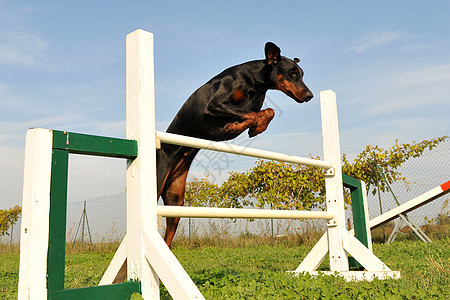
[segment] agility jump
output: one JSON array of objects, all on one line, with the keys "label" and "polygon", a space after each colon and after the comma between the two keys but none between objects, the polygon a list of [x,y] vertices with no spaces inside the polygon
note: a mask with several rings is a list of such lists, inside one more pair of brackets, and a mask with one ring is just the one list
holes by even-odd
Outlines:
[{"label": "agility jump", "polygon": [[[157,194],[156,150],[163,143],[173,143],[194,147],[194,143],[201,142],[196,147],[214,150],[237,147],[220,142],[201,141],[191,138],[165,134],[155,131],[155,118],[153,34],[139,29],[127,36],[126,140],[42,129],[29,129],[26,139],[24,187],[19,282],[19,299],[54,299],[114,297],[122,298],[139,291],[145,299],[159,299],[159,285],[160,279],[174,299],[204,299],[200,292],[159,234],[157,222],[158,215],[181,217],[191,215],[230,217],[235,211],[210,208],[206,213],[204,208],[157,207]],[[102,279],[99,286],[80,289],[64,289],[65,234],[66,222],[68,156],[70,153],[114,157],[127,159],[127,233]],[[324,157],[324,162],[248,148],[233,152],[270,159],[314,165],[325,169],[326,198],[327,210],[322,212],[287,211],[278,213],[279,217],[328,219],[326,240],[317,244],[329,258],[331,272],[345,277],[349,280],[380,278],[399,278],[399,272],[392,271],[364,245],[345,229],[345,221],[338,124],[335,92],[323,91],[320,95]],[[305,272],[315,274],[317,266],[309,262],[318,260],[317,256],[308,255],[296,271],[299,275]],[[353,256],[367,271],[349,271],[348,255]],[[254,210],[242,209],[239,214],[242,218],[255,216]],[[125,279],[119,276],[126,270]],[[275,212],[267,212],[272,218]],[[128,282],[117,283],[124,279]],[[262,211],[255,214],[266,214]]]}]

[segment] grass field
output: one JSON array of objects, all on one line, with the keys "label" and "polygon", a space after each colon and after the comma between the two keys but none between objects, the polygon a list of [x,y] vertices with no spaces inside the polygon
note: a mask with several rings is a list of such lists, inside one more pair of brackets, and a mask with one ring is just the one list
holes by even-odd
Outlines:
[{"label": "grass field", "polygon": [[[450,299],[450,238],[444,238],[429,244],[415,241],[399,241],[390,245],[374,244],[374,253],[393,270],[400,270],[402,279],[367,282],[346,282],[342,279],[333,277],[312,278],[305,276],[295,278],[284,272],[290,270],[294,270],[309,251],[312,246],[296,245],[291,241],[280,241],[275,244],[250,243],[246,245],[230,243],[230,246],[174,246],[174,253],[207,299],[421,299]],[[92,286],[97,284],[113,255],[116,244],[97,244],[88,249],[67,250],[66,263],[66,288]],[[0,249],[0,299],[17,299],[19,256],[17,247],[12,248],[2,245]],[[166,290],[162,289],[161,299],[171,299]],[[321,269],[327,269],[325,262]],[[141,299],[137,294],[132,298]]]}]

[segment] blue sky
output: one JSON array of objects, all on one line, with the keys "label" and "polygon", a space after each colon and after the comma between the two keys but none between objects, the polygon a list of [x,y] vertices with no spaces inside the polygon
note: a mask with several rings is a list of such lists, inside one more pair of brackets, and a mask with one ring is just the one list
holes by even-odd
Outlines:
[{"label": "blue sky", "polygon": [[[0,209],[21,203],[25,131],[32,126],[120,137],[125,136],[125,35],[139,28],[153,32],[155,37],[157,128],[163,131],[189,95],[213,76],[230,66],[254,59],[262,59],[265,41],[274,41],[282,50],[282,54],[288,57],[299,57],[305,73],[304,80],[316,97],[307,104],[298,104],[279,91],[269,92],[265,106],[274,108],[277,114],[267,131],[253,141],[244,137],[237,142],[284,153],[322,155],[319,103],[320,90],[332,89],[337,93],[341,136],[341,151],[351,155],[359,152],[368,144],[390,147],[397,138],[402,142],[426,139],[448,134],[450,104],[450,3],[445,1],[268,1],[7,1],[0,1]],[[121,193],[124,189],[124,163],[110,160],[74,157],[71,161],[71,196],[74,201]],[[216,162],[215,177],[225,176],[227,170],[242,170],[251,166],[252,161],[244,163],[238,158],[232,157]],[[194,167],[193,174],[204,175],[205,171],[198,162]]]}]

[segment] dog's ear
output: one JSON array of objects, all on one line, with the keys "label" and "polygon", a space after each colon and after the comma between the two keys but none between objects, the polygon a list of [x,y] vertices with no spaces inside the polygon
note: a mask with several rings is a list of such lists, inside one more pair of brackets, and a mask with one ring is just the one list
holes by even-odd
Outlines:
[{"label": "dog's ear", "polygon": [[300,62],[300,59],[299,58],[294,58],[293,60],[295,64],[296,62],[296,64]]},{"label": "dog's ear", "polygon": [[265,45],[265,62],[270,65],[276,65],[281,59],[281,51],[279,47],[273,43],[271,42],[267,42]]}]

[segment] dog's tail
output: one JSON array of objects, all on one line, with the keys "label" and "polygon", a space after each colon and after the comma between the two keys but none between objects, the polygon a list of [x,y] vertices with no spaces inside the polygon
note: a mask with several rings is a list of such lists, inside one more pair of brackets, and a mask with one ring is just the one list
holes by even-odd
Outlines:
[{"label": "dog's tail", "polygon": [[173,181],[176,177],[188,171],[192,162],[199,150],[199,149],[181,146],[172,145],[166,144],[162,144],[161,149],[157,150],[157,184],[158,198],[164,193],[165,185],[169,182]]},{"label": "dog's tail", "polygon": [[163,187],[171,168],[171,158],[168,154],[164,146],[162,148],[157,150],[156,152],[157,174],[157,191],[158,199],[163,191]]}]

